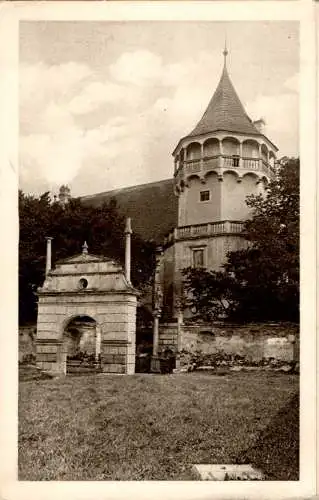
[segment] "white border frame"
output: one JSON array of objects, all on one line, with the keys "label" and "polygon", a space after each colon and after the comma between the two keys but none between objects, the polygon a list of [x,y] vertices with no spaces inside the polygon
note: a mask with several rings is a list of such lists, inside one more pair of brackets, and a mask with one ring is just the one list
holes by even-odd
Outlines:
[{"label": "white border frame", "polygon": [[[73,498],[79,499],[98,498],[159,498],[171,499],[180,498],[273,498],[310,497],[316,493],[316,391],[316,320],[315,316],[316,270],[316,199],[315,141],[316,137],[315,63],[315,5],[310,1],[215,1],[199,1],[193,2],[182,2],[178,1],[154,2],[1,2],[0,7],[0,168],[0,210],[2,226],[2,243],[0,247],[0,259],[3,276],[1,294],[1,343],[0,350],[3,360],[1,365],[1,409],[0,444],[3,451],[0,481],[1,495],[5,500]],[[265,20],[300,21],[301,61],[300,127],[301,177],[301,341],[301,442],[300,481],[292,482],[168,482],[21,482],[17,481],[17,358],[18,347],[17,294],[18,230],[17,202],[18,180],[18,31],[19,20],[180,20],[195,20],[216,21]]]}]

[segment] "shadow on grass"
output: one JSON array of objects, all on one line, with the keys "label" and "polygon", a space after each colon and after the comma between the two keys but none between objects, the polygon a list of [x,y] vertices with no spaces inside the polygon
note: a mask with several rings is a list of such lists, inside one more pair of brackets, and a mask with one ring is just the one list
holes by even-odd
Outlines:
[{"label": "shadow on grass", "polygon": [[19,382],[24,382],[40,380],[53,379],[52,375],[40,370],[34,365],[29,365],[19,364]]},{"label": "shadow on grass", "polygon": [[288,402],[273,418],[268,426],[260,434],[254,446],[242,453],[237,458],[236,463],[250,463],[264,472],[266,476],[267,480],[283,480],[287,481],[292,480],[296,481],[299,480],[299,394],[295,394]]}]

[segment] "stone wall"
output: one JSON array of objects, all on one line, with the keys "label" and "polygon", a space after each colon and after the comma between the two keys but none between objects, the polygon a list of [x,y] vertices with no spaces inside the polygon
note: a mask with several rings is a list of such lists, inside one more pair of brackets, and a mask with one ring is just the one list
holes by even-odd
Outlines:
[{"label": "stone wall", "polygon": [[42,294],[39,299],[39,307],[37,329],[36,351],[38,368],[56,373],[66,373],[66,361],[68,353],[68,343],[64,333],[69,321],[80,316],[88,316],[96,321],[96,327],[99,332],[99,344],[98,348],[101,355],[102,372],[111,373],[121,373],[132,374],[135,370],[135,339],[136,317],[136,296],[129,293],[106,292],[102,293],[95,293],[78,295],[74,294]]},{"label": "stone wall", "polygon": [[36,346],[35,342],[36,334],[36,325],[31,326],[23,326],[19,327],[19,362],[22,362],[26,356],[35,356],[36,352]]},{"label": "stone wall", "polygon": [[[210,325],[201,325],[197,324],[189,325],[183,324],[181,327],[181,334],[180,349],[190,352],[200,351],[205,354],[212,354],[220,351],[230,354],[245,356],[249,360],[253,362],[259,361],[263,358],[272,358],[286,361],[290,361],[299,357],[299,330],[298,325],[290,323],[271,323],[238,325],[230,324],[217,323]],[[161,349],[170,348],[177,351],[177,323],[160,325],[160,331],[159,344]]]}]

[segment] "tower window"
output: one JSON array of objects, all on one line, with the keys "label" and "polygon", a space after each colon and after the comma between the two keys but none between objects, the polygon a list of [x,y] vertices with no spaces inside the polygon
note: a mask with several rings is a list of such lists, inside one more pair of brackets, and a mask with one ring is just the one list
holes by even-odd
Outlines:
[{"label": "tower window", "polygon": [[208,190],[204,191],[201,191],[200,194],[200,200],[201,202],[205,201],[209,201],[210,199],[210,191]]},{"label": "tower window", "polygon": [[202,267],[204,267],[204,249],[200,248],[201,249],[197,248],[198,249],[193,249],[193,267],[197,268]]}]

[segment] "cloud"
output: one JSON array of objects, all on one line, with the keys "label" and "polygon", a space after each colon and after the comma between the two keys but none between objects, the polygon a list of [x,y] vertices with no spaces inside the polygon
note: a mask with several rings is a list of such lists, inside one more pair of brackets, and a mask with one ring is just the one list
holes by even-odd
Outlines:
[{"label": "cloud", "polygon": [[133,52],[126,52],[121,55],[114,64],[110,65],[110,75],[117,81],[144,86],[149,84],[149,82],[156,80],[160,78],[163,70],[163,66],[161,57],[147,50],[137,50]]},{"label": "cloud", "polygon": [[262,116],[266,123],[265,132],[269,139],[275,142],[280,152],[284,151],[286,155],[296,155],[296,149],[298,152],[298,144],[292,145],[291,137],[294,137],[298,142],[299,132],[299,73],[297,72],[284,81],[281,87],[276,95],[259,95],[252,101],[248,102],[246,108],[249,115],[252,119],[258,119]]},{"label": "cloud", "polygon": [[69,111],[74,114],[85,114],[94,110],[103,104],[112,102],[115,103],[121,100],[125,94],[122,87],[116,84],[108,82],[93,81],[88,84],[82,91],[72,99],[68,105]]},{"label": "cloud", "polygon": [[[51,185],[70,184],[73,194],[85,194],[141,182],[146,182],[171,176],[173,169],[171,153],[178,140],[193,129],[205,110],[220,77],[220,53],[202,51],[177,62],[164,63],[161,57],[147,50],[123,53],[103,74],[96,75],[88,65],[73,63],[50,66],[44,64],[22,65],[20,77],[20,153],[21,167],[20,171],[22,187],[30,185],[30,179],[34,179],[33,184],[42,190],[46,182]],[[291,147],[291,134],[298,136],[297,95],[295,91],[297,79],[297,75],[286,80],[276,96],[258,95],[247,104],[247,111],[252,118],[265,117],[270,139],[280,136],[282,149]]]},{"label": "cloud", "polygon": [[256,119],[263,117],[266,123],[265,132],[268,138],[276,143],[275,137],[280,137],[280,142],[276,144],[280,151],[285,151],[285,154],[295,154],[291,147],[291,137],[298,138],[299,132],[298,94],[294,93],[282,93],[277,95],[265,96],[260,95],[253,101],[247,104],[246,108],[249,115],[252,119]]},{"label": "cloud", "polygon": [[81,131],[71,127],[51,135],[39,134],[35,134],[22,137],[20,141],[20,153],[21,163],[23,167],[21,171],[22,176],[30,173],[30,168],[34,176],[44,177],[51,184],[60,184],[69,182],[81,167],[85,145],[83,142],[83,136]]},{"label": "cloud", "polygon": [[62,97],[68,98],[70,92],[76,92],[78,84],[84,81],[91,76],[90,68],[86,65],[73,62],[50,66],[41,62],[33,65],[21,64],[19,73],[20,79],[20,102],[33,101],[37,102],[49,99],[56,100]]}]

